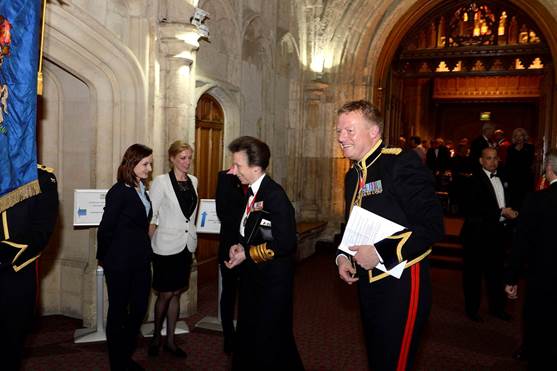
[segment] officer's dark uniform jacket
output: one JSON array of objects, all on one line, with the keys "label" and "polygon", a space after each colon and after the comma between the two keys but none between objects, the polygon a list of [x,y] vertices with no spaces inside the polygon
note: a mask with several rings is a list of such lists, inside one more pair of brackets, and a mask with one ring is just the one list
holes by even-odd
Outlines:
[{"label": "officer's dark uniform jacket", "polygon": [[246,259],[241,265],[239,312],[237,332],[237,344],[233,359],[232,370],[302,370],[303,366],[295,342],[293,331],[293,298],[294,258],[297,249],[295,211],[282,187],[266,175],[262,180],[260,187],[253,200],[253,211],[249,213],[244,230],[244,236],[239,238],[240,243],[245,247]]},{"label": "officer's dark uniform jacket", "polygon": [[57,183],[52,169],[42,165],[38,165],[38,179],[41,193],[18,203],[1,213],[0,244],[0,261],[3,266],[10,265],[17,272],[35,261],[46,246],[56,224],[58,209],[58,202]]},{"label": "officer's dark uniform jacket", "polygon": [[58,196],[56,179],[50,168],[38,165],[38,181],[41,193],[20,202],[0,213],[0,350],[2,356],[0,360],[0,369],[7,370],[19,370],[26,335],[30,329],[35,312],[37,285],[37,279],[36,260],[46,246],[55,226],[58,212]]},{"label": "officer's dark uniform jacket", "polygon": [[[376,248],[381,253],[391,251],[396,254],[398,262],[407,261],[405,269],[424,259],[431,251],[430,245],[442,238],[444,233],[442,218],[442,211],[439,201],[434,192],[434,186],[433,179],[430,173],[422,164],[414,151],[403,151],[399,148],[385,148],[380,140],[363,159],[355,163],[345,176],[346,219],[354,204],[359,206],[405,227],[406,229],[376,244]],[[370,283],[388,276],[383,272],[374,268],[368,272]]]}]

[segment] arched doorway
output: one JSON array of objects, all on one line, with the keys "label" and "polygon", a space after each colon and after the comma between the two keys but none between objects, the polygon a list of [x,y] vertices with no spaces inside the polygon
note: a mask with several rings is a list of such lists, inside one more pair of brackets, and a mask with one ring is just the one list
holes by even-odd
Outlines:
[{"label": "arched doorway", "polygon": [[[224,128],[224,113],[222,107],[215,98],[208,94],[203,94],[200,98],[196,107],[195,156],[195,173],[199,180],[198,193],[200,199],[215,198],[217,175],[222,168]],[[218,268],[218,235],[200,235],[198,237],[198,246],[196,254],[198,265],[198,282],[200,286],[217,278]]]},{"label": "arched doorway", "polygon": [[[540,153],[555,143],[555,131],[552,126],[556,113],[553,90],[555,79],[553,64],[556,45],[551,28],[557,25],[549,13],[537,2],[513,1],[461,1],[441,2],[432,0],[418,2],[399,21],[387,38],[377,63],[373,80],[378,93],[373,95],[375,103],[381,106],[386,117],[386,135],[392,144],[399,135],[417,135],[429,138],[446,135],[458,137],[479,135],[480,112],[492,112],[492,120],[509,134],[515,127],[526,127]],[[458,118],[460,122],[447,123],[447,117]]]}]

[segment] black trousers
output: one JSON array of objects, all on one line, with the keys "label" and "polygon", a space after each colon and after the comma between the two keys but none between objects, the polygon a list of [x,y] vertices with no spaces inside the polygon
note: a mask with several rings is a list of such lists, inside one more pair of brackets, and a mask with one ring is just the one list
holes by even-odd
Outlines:
[{"label": "black trousers", "polygon": [[412,368],[414,358],[419,342],[419,338],[430,312],[432,298],[429,265],[426,259],[404,270],[400,280],[390,276],[369,284],[368,272],[358,268],[359,276],[358,287],[361,313],[368,356],[368,364],[370,369],[377,371],[408,370]]},{"label": "black trousers", "polygon": [[557,332],[557,320],[555,314],[555,308],[557,308],[557,292],[553,286],[553,282],[546,282],[541,285],[532,284],[528,284],[525,297],[524,328],[524,332],[523,345],[526,352],[529,370],[547,370],[557,357],[557,342],[555,335]]},{"label": "black trousers", "polygon": [[235,333],[234,322],[237,294],[239,287],[239,268],[229,269],[222,262],[220,265],[220,269],[222,280],[222,288],[220,302],[221,323],[223,330],[223,334],[225,347],[232,347],[234,342]]},{"label": "black trousers", "polygon": [[126,271],[105,270],[109,304],[106,329],[107,335],[107,341],[111,370],[124,370],[128,368],[136,346],[136,339],[148,309],[148,302],[151,284],[151,270],[149,265],[144,268]]},{"label": "black trousers", "polygon": [[236,349],[233,355],[232,371],[256,370],[283,371],[283,370],[296,371],[305,370],[296,345],[293,330],[293,293],[294,263],[288,258],[279,258],[259,266],[243,266],[241,270],[238,320]]},{"label": "black trousers", "polygon": [[468,315],[477,315],[480,306],[482,287],[482,279],[485,277],[489,310],[492,313],[499,313],[503,311],[505,303],[504,282],[504,274],[505,244],[507,240],[506,232],[503,225],[499,225],[488,235],[479,233],[477,237],[482,239],[463,240],[464,249],[463,284],[465,303],[465,310]]},{"label": "black trousers", "polygon": [[34,318],[36,301],[36,263],[34,262],[17,272],[14,272],[11,266],[7,267],[0,272],[0,369],[8,371],[14,371],[20,369],[25,338],[29,331]]}]

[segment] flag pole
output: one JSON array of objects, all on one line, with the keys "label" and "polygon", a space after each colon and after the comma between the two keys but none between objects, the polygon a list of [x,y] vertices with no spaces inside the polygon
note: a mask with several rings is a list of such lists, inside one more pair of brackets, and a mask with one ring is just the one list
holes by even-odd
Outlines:
[{"label": "flag pole", "polygon": [[39,64],[37,82],[37,95],[43,95],[43,79],[42,66],[44,47],[45,30],[46,10],[46,6],[47,0],[42,0],[43,5],[42,14],[41,37],[39,55]]}]

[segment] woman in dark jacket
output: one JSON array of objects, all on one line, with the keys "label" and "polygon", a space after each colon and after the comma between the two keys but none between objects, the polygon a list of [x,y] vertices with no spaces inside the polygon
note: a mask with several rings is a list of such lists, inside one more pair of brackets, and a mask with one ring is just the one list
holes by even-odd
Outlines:
[{"label": "woman in dark jacket", "polygon": [[109,304],[106,330],[111,370],[126,370],[143,369],[132,360],[137,335],[147,311],[151,279],[150,265],[152,252],[148,229],[151,216],[151,204],[146,192],[144,183],[152,170],[152,150],[141,144],[134,144],[127,149],[118,168],[117,181],[107,193],[103,216],[97,234],[98,243],[97,258],[104,269],[107,287]]},{"label": "woman in dark jacket", "polygon": [[527,193],[534,191],[535,179],[533,169],[533,165],[535,157],[535,150],[533,145],[527,142],[528,138],[527,132],[522,128],[516,128],[512,134],[512,144],[507,151],[507,157],[505,167],[505,171],[510,185],[511,193],[510,205],[519,211]]}]

